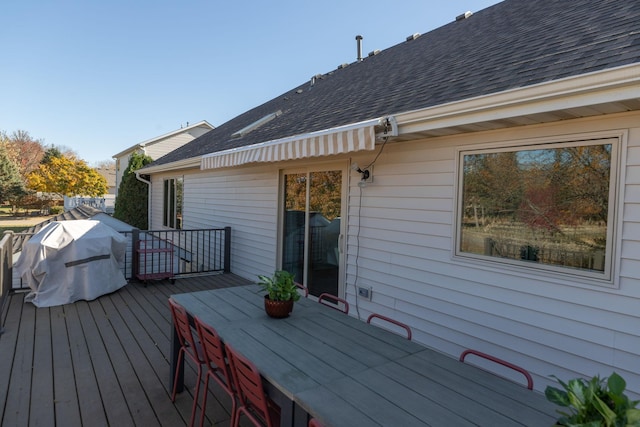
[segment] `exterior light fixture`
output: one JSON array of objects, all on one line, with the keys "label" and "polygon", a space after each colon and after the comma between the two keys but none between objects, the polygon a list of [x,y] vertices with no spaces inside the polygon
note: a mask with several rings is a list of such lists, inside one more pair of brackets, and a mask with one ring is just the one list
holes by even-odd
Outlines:
[{"label": "exterior light fixture", "polygon": [[370,182],[371,174],[370,170],[368,168],[362,169],[359,166],[356,162],[354,162],[351,167],[351,169],[361,174],[361,179],[359,183],[358,182],[358,186],[363,187],[365,187],[367,182]]}]

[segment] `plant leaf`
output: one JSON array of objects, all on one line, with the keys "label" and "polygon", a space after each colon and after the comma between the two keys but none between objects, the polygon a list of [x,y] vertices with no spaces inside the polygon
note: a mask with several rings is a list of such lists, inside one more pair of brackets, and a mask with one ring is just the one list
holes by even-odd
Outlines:
[{"label": "plant leaf", "polygon": [[608,379],[607,383],[609,390],[617,395],[619,395],[623,393],[626,387],[626,383],[624,379],[614,371]]},{"label": "plant leaf", "polygon": [[568,396],[566,392],[555,387],[547,386],[545,390],[545,395],[547,400],[560,406],[566,407],[570,404]]},{"label": "plant leaf", "polygon": [[640,409],[628,409],[626,412],[627,423],[627,427],[640,427]]},{"label": "plant leaf", "polygon": [[595,393],[592,397],[592,401],[593,405],[596,409],[602,416],[604,420],[607,427],[613,426],[615,422],[617,417],[616,413],[603,402]]}]

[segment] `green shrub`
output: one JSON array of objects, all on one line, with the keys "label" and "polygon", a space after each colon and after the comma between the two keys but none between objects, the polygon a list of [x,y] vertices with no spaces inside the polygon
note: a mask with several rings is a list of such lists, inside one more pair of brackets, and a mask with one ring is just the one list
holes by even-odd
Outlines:
[{"label": "green shrub", "polygon": [[62,213],[63,211],[64,213],[64,207],[62,206],[51,206],[49,209],[49,213],[52,215],[57,215]]}]

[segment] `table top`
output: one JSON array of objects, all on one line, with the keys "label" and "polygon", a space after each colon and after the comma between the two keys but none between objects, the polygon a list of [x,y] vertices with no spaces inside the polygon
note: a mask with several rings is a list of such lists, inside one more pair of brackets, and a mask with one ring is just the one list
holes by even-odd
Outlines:
[{"label": "table top", "polygon": [[310,299],[300,298],[288,319],[273,319],[264,314],[263,293],[257,285],[215,290],[173,295],[173,299],[187,309],[189,313],[214,327],[223,339],[255,364],[265,379],[287,397],[327,426],[389,425],[418,426],[434,425],[549,426],[555,422],[555,407],[539,393],[411,341],[401,336],[324,306]]}]

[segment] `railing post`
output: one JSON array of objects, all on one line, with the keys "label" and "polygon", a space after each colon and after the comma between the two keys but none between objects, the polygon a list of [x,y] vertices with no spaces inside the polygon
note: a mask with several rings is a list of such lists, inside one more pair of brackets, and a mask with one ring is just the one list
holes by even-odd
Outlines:
[{"label": "railing post", "polygon": [[224,273],[230,273],[231,271],[230,267],[231,263],[231,227],[228,226],[224,228],[225,232],[225,236],[224,257]]},{"label": "railing post", "polygon": [[136,250],[138,246],[139,236],[140,230],[137,228],[132,228],[132,247],[131,252],[132,256],[131,265],[131,270],[130,274],[131,280],[135,280],[137,276],[139,269],[139,257]]},{"label": "railing post", "polygon": [[4,309],[8,294],[12,288],[13,282],[13,239],[14,235],[13,231],[8,230],[3,233],[0,246],[0,262],[2,263],[0,267],[0,336],[4,331],[4,326],[2,322]]}]

